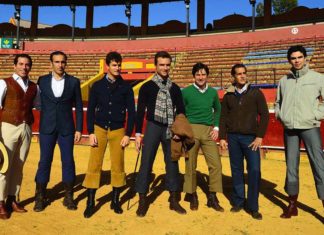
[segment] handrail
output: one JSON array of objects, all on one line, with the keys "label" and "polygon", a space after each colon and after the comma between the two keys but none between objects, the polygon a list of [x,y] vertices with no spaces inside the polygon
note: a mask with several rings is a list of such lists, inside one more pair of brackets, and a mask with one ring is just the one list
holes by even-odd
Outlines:
[{"label": "handrail", "polygon": [[[90,79],[85,82],[81,84],[81,90],[82,100],[86,102],[88,101],[89,91],[92,84],[102,78],[104,74],[104,66],[105,64],[104,59],[100,59],[100,64],[99,73]],[[154,74],[152,74],[152,75],[143,81],[139,83],[133,87],[134,95],[136,97],[138,97],[138,93],[141,86],[145,83],[152,79],[152,78]]]},{"label": "handrail", "polygon": [[92,84],[102,78],[104,74],[104,63],[105,63],[103,59],[100,59],[99,66],[99,73],[90,79],[81,84],[81,92],[82,100],[84,101],[88,101],[88,99],[90,87]]}]

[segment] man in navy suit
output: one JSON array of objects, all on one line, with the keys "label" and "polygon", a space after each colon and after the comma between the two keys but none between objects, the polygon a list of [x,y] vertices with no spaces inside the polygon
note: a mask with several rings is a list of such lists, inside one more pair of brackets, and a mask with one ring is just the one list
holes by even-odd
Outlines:
[{"label": "man in navy suit", "polygon": [[[40,148],[40,159],[37,172],[35,179],[36,183],[36,190],[34,211],[38,212],[44,210],[47,204],[46,193],[46,187],[50,177],[51,164],[53,159],[53,153],[57,141],[60,149],[62,165],[62,176],[65,189],[65,195],[63,203],[69,210],[76,210],[77,208],[73,200],[73,189],[75,177],[75,165],[73,155],[74,142],[80,141],[82,128],[83,117],[82,102],[80,86],[80,80],[66,73],[65,68],[67,64],[67,55],[60,51],[56,51],[50,54],[50,64],[52,68],[52,72],[39,78],[38,83],[40,91],[41,105],[39,134]],[[76,121],[76,126],[74,123],[72,109],[75,105]]]}]

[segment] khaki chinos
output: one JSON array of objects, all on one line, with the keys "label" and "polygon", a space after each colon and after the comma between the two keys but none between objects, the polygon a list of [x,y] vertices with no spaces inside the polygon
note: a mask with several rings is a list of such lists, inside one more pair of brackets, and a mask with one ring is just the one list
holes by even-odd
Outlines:
[{"label": "khaki chinos", "polygon": [[196,192],[197,184],[197,174],[196,176],[197,161],[199,148],[201,148],[205,158],[208,167],[209,173],[209,192],[223,192],[222,181],[222,167],[216,142],[211,139],[210,134],[212,127],[210,126],[199,124],[191,124],[192,129],[194,134],[195,141],[195,145],[191,149],[188,154],[185,164],[185,171],[184,184],[183,188],[184,192],[192,194],[192,193]]}]

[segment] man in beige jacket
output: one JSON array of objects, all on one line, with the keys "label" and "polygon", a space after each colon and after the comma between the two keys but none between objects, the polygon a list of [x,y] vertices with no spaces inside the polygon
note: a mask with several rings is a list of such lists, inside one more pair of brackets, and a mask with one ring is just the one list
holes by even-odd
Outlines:
[{"label": "man in beige jacket", "polygon": [[321,199],[324,207],[324,158],[321,134],[320,131],[320,124],[324,117],[324,105],[322,98],[324,91],[324,76],[308,68],[306,64],[306,59],[307,53],[303,46],[298,45],[290,47],[287,54],[287,58],[292,67],[290,72],[280,80],[277,91],[277,96],[275,106],[275,112],[276,118],[282,122],[284,129],[284,140],[286,161],[287,169],[286,173],[285,190],[289,196],[289,203],[288,207],[281,216],[281,218],[290,218],[298,215],[297,206],[296,206],[299,190],[299,172],[300,150],[300,142],[303,141],[309,158],[315,181],[318,198]]}]

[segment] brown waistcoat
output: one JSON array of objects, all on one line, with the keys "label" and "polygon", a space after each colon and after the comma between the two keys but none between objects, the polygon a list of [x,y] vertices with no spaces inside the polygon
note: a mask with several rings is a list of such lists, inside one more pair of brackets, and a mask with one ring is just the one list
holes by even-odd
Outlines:
[{"label": "brown waistcoat", "polygon": [[37,93],[37,85],[29,80],[29,82],[27,91],[25,93],[17,82],[11,77],[3,80],[6,82],[7,88],[6,94],[3,101],[3,107],[0,113],[0,121],[9,123],[17,126],[24,122],[30,125],[32,124],[34,120],[32,111],[33,105],[33,101]]}]

